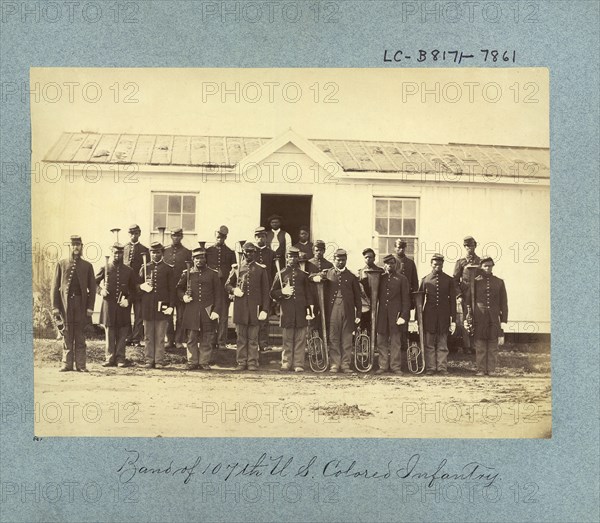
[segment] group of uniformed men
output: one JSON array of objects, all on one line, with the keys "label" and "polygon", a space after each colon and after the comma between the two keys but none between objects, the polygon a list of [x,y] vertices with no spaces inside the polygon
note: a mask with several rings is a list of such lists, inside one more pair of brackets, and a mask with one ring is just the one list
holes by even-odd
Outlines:
[{"label": "group of uniformed men", "polygon": [[[139,346],[144,339],[145,367],[166,366],[165,346],[187,347],[187,369],[209,370],[213,350],[226,347],[229,303],[234,302],[233,318],[237,334],[236,371],[259,369],[259,347],[266,351],[268,344],[268,320],[273,299],[280,307],[283,344],[281,371],[304,372],[308,324],[324,312],[328,337],[329,371],[351,373],[353,337],[359,325],[369,333],[370,307],[377,307],[377,331],[378,374],[389,372],[401,375],[402,350],[408,347],[408,326],[416,292],[424,292],[423,322],[426,374],[447,374],[448,335],[455,332],[457,315],[463,319],[463,344],[466,349],[474,339],[478,376],[494,373],[508,313],[506,288],[503,281],[492,274],[494,263],[491,258],[480,259],[475,253],[476,241],[470,236],[463,239],[467,255],[457,261],[453,278],[443,272],[444,257],[438,253],[431,257],[431,272],[419,281],[414,261],[405,255],[407,242],[399,238],[395,243],[395,252],[384,256],[382,268],[375,264],[375,252],[370,247],[362,251],[366,264],[356,275],[346,268],[347,254],[342,248],[335,250],[332,263],[324,258],[325,241],[310,242],[308,227],[301,227],[298,242],[293,245],[289,234],[282,230],[282,217],[273,214],[268,220],[270,228],[259,227],[255,231],[255,242],[243,243],[243,255],[237,263],[235,252],[225,244],[229,230],[224,224],[215,231],[215,244],[205,249],[204,242],[191,251],[182,245],[183,231],[179,228],[171,231],[171,245],[165,248],[160,242],[152,242],[149,249],[139,242],[140,227],[134,224],[129,227],[130,243],[112,245],[112,259],[94,275],[92,265],[81,258],[82,238],[72,235],[70,257],[57,263],[52,293],[53,314],[64,322],[62,371],[86,371],[86,348],[83,328],[93,310],[96,291],[103,298],[99,321],[106,331],[106,367],[130,365],[124,354],[127,344]],[[380,281],[376,305],[370,299],[368,271],[380,272]],[[315,286],[324,283],[325,311],[319,310]],[[135,320],[131,326],[131,308]]]}]

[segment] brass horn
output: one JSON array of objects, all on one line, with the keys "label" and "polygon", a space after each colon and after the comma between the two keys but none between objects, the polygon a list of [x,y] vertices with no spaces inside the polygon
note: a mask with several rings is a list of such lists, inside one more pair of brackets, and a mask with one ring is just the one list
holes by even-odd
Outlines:
[{"label": "brass horn", "polygon": [[373,368],[376,339],[377,315],[378,299],[381,270],[368,269],[364,271],[367,276],[370,292],[371,314],[371,332],[368,333],[363,329],[358,328],[354,346],[354,364],[357,371],[363,373],[367,373]]},{"label": "brass horn", "polygon": [[309,356],[309,364],[312,371],[316,373],[322,373],[328,370],[329,364],[325,310],[324,286],[323,282],[313,282],[316,286],[320,312],[323,338],[320,337],[316,324],[312,319],[309,325],[307,335],[307,345]]},{"label": "brass horn", "polygon": [[419,343],[413,342],[410,345],[407,350],[407,363],[410,372],[414,374],[421,374],[425,369],[424,329],[423,328],[423,308],[425,292],[423,291],[417,291],[412,293],[415,299],[415,312],[419,333]]},{"label": "brass horn", "polygon": [[205,247],[207,242],[205,241],[198,241],[198,242],[200,249],[204,250],[207,248]]}]

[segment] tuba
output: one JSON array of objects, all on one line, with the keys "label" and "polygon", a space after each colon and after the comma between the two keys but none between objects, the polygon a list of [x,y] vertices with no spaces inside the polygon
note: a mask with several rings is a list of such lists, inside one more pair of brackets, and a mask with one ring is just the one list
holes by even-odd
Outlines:
[{"label": "tuba", "polygon": [[412,342],[407,350],[407,363],[410,372],[414,374],[421,374],[425,369],[424,331],[423,324],[423,310],[425,291],[417,291],[412,293],[415,299],[415,312],[419,333],[419,343]]},{"label": "tuba", "polygon": [[376,338],[377,318],[377,312],[379,288],[381,274],[380,270],[368,269],[363,272],[366,274],[370,290],[371,316],[371,332],[368,333],[359,328],[355,339],[354,350],[354,364],[357,371],[363,373],[369,372],[373,367]]},{"label": "tuba", "polygon": [[324,282],[313,282],[317,287],[317,291],[321,320],[323,338],[321,338],[313,319],[308,327],[307,340],[307,345],[309,356],[309,364],[312,371],[316,373],[323,373],[329,368],[329,361],[327,341],[327,335],[325,313]]}]

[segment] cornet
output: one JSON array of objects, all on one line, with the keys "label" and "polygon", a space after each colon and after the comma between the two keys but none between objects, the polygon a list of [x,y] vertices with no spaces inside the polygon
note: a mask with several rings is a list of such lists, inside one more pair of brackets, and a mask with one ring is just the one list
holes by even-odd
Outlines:
[{"label": "cornet", "polygon": [[423,308],[425,292],[423,291],[417,291],[412,293],[415,298],[415,306],[416,318],[419,331],[419,344],[415,343],[416,342],[411,343],[407,350],[407,363],[410,372],[414,374],[421,374],[425,369],[424,331],[423,324]]}]

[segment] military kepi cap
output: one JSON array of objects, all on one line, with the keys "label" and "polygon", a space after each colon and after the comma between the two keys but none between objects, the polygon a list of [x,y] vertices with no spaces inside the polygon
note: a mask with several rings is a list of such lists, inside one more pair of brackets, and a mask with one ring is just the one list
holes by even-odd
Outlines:
[{"label": "military kepi cap", "polygon": [[130,233],[137,232],[141,232],[139,225],[135,224],[131,224],[128,229],[129,234]]},{"label": "military kepi cap", "polygon": [[81,236],[77,235],[71,235],[70,238],[70,243],[73,244],[81,244],[82,242]]},{"label": "military kepi cap", "polygon": [[229,231],[228,227],[224,225],[221,225],[218,230],[214,231],[217,233],[226,236],[228,235]]},{"label": "military kepi cap", "polygon": [[179,227],[171,230],[171,235],[179,236],[179,235],[183,236],[183,229],[180,227]]},{"label": "military kepi cap", "polygon": [[287,253],[289,256],[298,257],[300,256],[300,250],[297,248],[292,246],[287,249]]},{"label": "military kepi cap", "polygon": [[319,248],[323,248],[324,249],[326,245],[324,241],[322,240],[317,240],[314,242],[314,246]]},{"label": "military kepi cap", "polygon": [[200,247],[197,247],[192,250],[192,257],[194,257],[194,258],[206,253],[206,251],[204,248]]},{"label": "military kepi cap", "polygon": [[393,254],[388,254],[383,258],[383,262],[388,264],[393,263],[395,263],[396,259]]},{"label": "military kepi cap", "polygon": [[156,241],[150,244],[149,250],[152,252],[163,251],[164,249],[163,245],[160,242]]},{"label": "military kepi cap", "polygon": [[244,251],[256,251],[256,247],[253,243],[249,242],[245,242],[247,243],[244,243],[243,248]]},{"label": "military kepi cap", "polygon": [[395,242],[396,245],[401,248],[403,247],[407,247],[407,243],[406,240],[401,239],[397,239]]},{"label": "military kepi cap", "polygon": [[111,248],[116,251],[123,251],[124,249],[124,245],[120,243],[116,242],[112,244]]},{"label": "military kepi cap", "polygon": [[438,253],[436,253],[432,256],[431,261],[431,262],[436,261],[444,261],[444,256]]},{"label": "military kepi cap", "polygon": [[265,228],[266,227],[257,227],[254,231],[255,236],[265,235],[266,237],[267,232]]},{"label": "military kepi cap", "polygon": [[471,236],[467,236],[463,239],[463,243],[464,245],[468,245],[476,243],[475,239]]},{"label": "military kepi cap", "polygon": [[492,258],[492,257],[487,256],[489,257],[482,258],[480,262],[480,265],[482,265],[485,263],[492,263],[492,265],[496,265],[495,264]]},{"label": "military kepi cap", "polygon": [[347,252],[343,249],[337,249],[334,253],[334,257],[347,257]]},{"label": "military kepi cap", "polygon": [[374,255],[375,253],[373,249],[371,248],[366,248],[362,251],[362,255],[364,256],[369,253],[373,254]]}]

